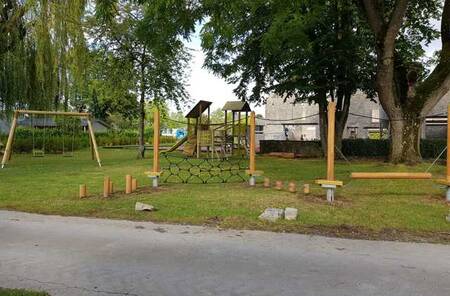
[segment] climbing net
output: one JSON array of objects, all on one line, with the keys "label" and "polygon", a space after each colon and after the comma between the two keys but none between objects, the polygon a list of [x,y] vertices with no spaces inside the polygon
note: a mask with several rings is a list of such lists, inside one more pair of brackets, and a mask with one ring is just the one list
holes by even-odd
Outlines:
[{"label": "climbing net", "polygon": [[171,155],[167,153],[161,153],[165,164],[162,168],[161,181],[167,183],[196,183],[200,184],[215,183],[220,183],[243,182],[247,180],[247,177],[245,172],[248,168],[248,159],[244,157],[214,159],[210,158],[190,158],[181,156]]}]

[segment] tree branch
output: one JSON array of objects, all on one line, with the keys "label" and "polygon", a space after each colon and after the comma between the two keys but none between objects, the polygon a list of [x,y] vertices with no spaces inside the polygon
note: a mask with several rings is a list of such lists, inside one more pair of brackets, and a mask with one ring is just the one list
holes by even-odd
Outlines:
[{"label": "tree branch", "polygon": [[417,95],[428,98],[424,104],[422,111],[422,116],[426,116],[440,100],[444,96],[450,91],[450,0],[446,0],[444,6],[441,21],[441,34],[442,48],[438,65],[422,84],[419,85],[417,89]]},{"label": "tree branch", "polygon": [[377,4],[377,1],[369,0],[359,0],[359,5],[363,10],[366,15],[369,24],[377,38],[381,35],[383,26],[383,20],[381,15],[380,14],[379,8]]},{"label": "tree branch", "polygon": [[393,42],[396,38],[401,27],[402,26],[404,17],[405,17],[409,1],[410,0],[397,0],[397,2],[389,21],[384,39],[385,42]]}]

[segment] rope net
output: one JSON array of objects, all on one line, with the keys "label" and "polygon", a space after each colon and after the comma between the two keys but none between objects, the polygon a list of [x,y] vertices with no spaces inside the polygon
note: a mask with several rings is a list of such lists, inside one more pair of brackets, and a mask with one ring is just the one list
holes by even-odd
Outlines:
[{"label": "rope net", "polygon": [[178,156],[168,153],[162,153],[164,164],[162,167],[161,181],[167,183],[195,183],[199,184],[216,183],[244,182],[248,179],[245,172],[248,168],[248,159],[243,157],[239,158],[191,158]]}]

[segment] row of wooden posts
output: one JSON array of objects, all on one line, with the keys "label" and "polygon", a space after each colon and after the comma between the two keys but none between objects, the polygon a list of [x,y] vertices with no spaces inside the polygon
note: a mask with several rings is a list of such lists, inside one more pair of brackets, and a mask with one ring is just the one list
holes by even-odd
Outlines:
[{"label": "row of wooden posts", "polygon": [[[289,181],[291,182],[288,182],[288,191],[292,193],[296,193],[297,191],[297,183],[293,181]],[[276,180],[278,181],[275,181],[274,188],[277,190],[283,190],[284,188],[284,182],[280,180]],[[264,180],[263,186],[266,188],[270,188],[272,187],[272,183],[270,179],[266,177]],[[305,194],[309,194],[310,192],[310,184],[306,184],[303,184],[303,193]]]},{"label": "row of wooden posts", "polygon": [[[136,191],[138,186],[137,179],[132,177],[132,175],[126,175],[125,178],[125,194],[130,194]],[[110,177],[106,176],[104,177],[103,188],[103,196],[104,198],[108,198],[111,194],[114,194],[114,184],[111,179]],[[86,184],[81,184],[79,187],[79,197],[82,198],[86,198],[87,196],[87,188]]]}]

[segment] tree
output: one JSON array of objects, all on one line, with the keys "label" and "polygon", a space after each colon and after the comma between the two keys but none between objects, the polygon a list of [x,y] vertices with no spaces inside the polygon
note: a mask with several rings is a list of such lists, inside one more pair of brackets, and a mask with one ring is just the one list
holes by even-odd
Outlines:
[{"label": "tree", "polygon": [[145,147],[144,129],[145,125],[145,101],[171,101],[178,105],[182,101],[186,100],[188,96],[185,89],[185,73],[189,56],[182,42],[169,30],[170,26],[164,27],[169,22],[164,22],[154,14],[154,8],[151,3],[133,4],[126,1],[99,1],[98,14],[104,21],[100,27],[95,27],[93,34],[96,38],[96,44],[111,52],[117,60],[131,63],[132,74],[136,79],[137,83],[133,91],[139,95],[139,157],[144,159]]},{"label": "tree", "polygon": [[336,143],[340,147],[344,127],[348,116],[351,95],[359,89],[371,94],[374,61],[370,54],[370,49],[367,45],[368,34],[360,25],[360,19],[357,13],[357,9],[350,0],[316,1],[244,1],[240,0],[228,1],[204,1],[203,7],[208,18],[202,32],[202,44],[207,56],[205,66],[231,83],[238,83],[235,92],[240,99],[261,102],[272,92],[284,97],[294,97],[296,102],[303,101],[319,104],[322,146],[326,147],[326,113],[328,98],[337,102]]},{"label": "tree", "polygon": [[[395,163],[405,162],[413,164],[421,161],[420,148],[420,128],[424,119],[438,102],[450,89],[450,0],[445,0],[441,16],[441,30],[440,35],[442,46],[437,65],[428,76],[419,59],[423,52],[422,43],[431,41],[435,36],[435,32],[431,27],[430,20],[440,12],[441,1],[399,0],[382,0],[378,1],[366,0],[358,0],[360,7],[365,16],[374,36],[377,62],[376,87],[379,99],[390,121],[391,131],[391,141],[390,160]],[[408,42],[410,46],[405,46]]]}]

